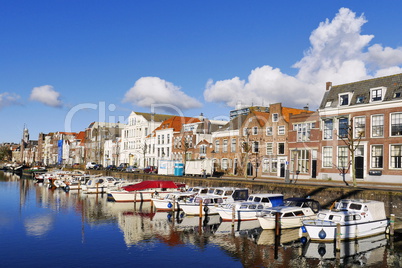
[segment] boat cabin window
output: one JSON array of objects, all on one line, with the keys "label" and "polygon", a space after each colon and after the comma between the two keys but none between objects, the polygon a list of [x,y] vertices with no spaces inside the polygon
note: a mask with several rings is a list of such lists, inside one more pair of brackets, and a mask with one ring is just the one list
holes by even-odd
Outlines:
[{"label": "boat cabin window", "polygon": [[351,203],[349,207],[349,209],[354,210],[361,210],[362,206],[361,204]]},{"label": "boat cabin window", "polygon": [[325,219],[326,214],[324,213],[319,213],[317,216],[318,219]]},{"label": "boat cabin window", "polygon": [[338,222],[341,220],[341,216],[337,215],[330,215],[329,218],[329,220],[333,221]]},{"label": "boat cabin window", "polygon": [[207,194],[208,193],[208,189],[202,189],[200,193],[203,194]]},{"label": "boat cabin window", "polygon": [[287,212],[289,213],[285,213],[284,212],[283,217],[293,217],[294,216],[292,212]]},{"label": "boat cabin window", "polygon": [[353,221],[360,220],[361,218],[361,216],[357,214],[353,215],[346,215],[345,218],[345,222],[348,221]]},{"label": "boat cabin window", "polygon": [[257,206],[255,204],[251,204],[250,206],[249,204],[249,209],[256,209]]},{"label": "boat cabin window", "polygon": [[254,202],[261,202],[261,198],[259,197],[255,197],[254,200]]},{"label": "boat cabin window", "polygon": [[223,194],[226,196],[231,196],[233,193],[233,191],[229,190],[231,191],[227,191]]},{"label": "boat cabin window", "polygon": [[233,199],[236,200],[246,200],[248,196],[248,191],[246,190],[236,190],[233,194]]},{"label": "boat cabin window", "polygon": [[241,204],[240,209],[246,209],[247,207],[247,205],[242,205]]},{"label": "boat cabin window", "polygon": [[98,182],[99,183],[103,183],[105,181],[103,179],[99,179]]},{"label": "boat cabin window", "polygon": [[261,202],[268,203],[270,202],[269,198],[265,197],[264,199],[263,197]]},{"label": "boat cabin window", "polygon": [[223,194],[223,190],[217,189],[215,192],[216,195],[222,195]]},{"label": "boat cabin window", "polygon": [[263,205],[259,204],[258,203],[257,209],[263,209],[265,207]]},{"label": "boat cabin window", "polygon": [[253,201],[254,197],[255,196],[249,196],[248,201]]},{"label": "boat cabin window", "polygon": [[295,216],[304,216],[304,215],[303,211],[297,211],[293,212]]}]

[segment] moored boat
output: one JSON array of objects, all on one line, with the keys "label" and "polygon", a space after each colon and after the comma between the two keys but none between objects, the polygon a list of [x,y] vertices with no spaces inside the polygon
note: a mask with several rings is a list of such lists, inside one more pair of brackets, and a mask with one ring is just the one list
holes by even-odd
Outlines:
[{"label": "moored boat", "polygon": [[278,206],[283,204],[283,198],[284,198],[282,194],[276,194],[264,193],[262,194],[254,194],[250,195],[247,201],[239,202],[233,202],[225,204],[220,205],[217,209],[218,212],[223,221],[232,221],[233,218],[236,221],[243,221],[256,220],[257,218],[256,213],[268,208]]},{"label": "moored boat", "polygon": [[315,219],[317,214],[320,210],[320,206],[317,201],[312,199],[298,198],[289,198],[284,201],[284,206],[273,207],[262,211],[257,214],[257,218],[260,224],[263,229],[275,229],[277,222],[277,214],[279,214],[279,223],[281,229],[285,229],[301,227],[303,223],[303,220],[310,219]]},{"label": "moored boat", "polygon": [[121,190],[113,191],[108,192],[108,199],[117,202],[149,202],[155,196],[159,196],[163,197],[170,193],[181,192],[181,189],[186,186],[183,184],[176,183],[172,181],[143,181],[138,183],[126,186],[123,186]]},{"label": "moored boat", "polygon": [[386,217],[384,203],[380,201],[353,199],[343,199],[335,204],[334,209],[320,212],[315,220],[306,220],[302,222],[311,240],[318,241],[334,241],[337,235],[337,226],[339,223],[340,229],[339,235],[341,240],[346,240],[362,238],[384,233],[388,225],[388,221]]}]

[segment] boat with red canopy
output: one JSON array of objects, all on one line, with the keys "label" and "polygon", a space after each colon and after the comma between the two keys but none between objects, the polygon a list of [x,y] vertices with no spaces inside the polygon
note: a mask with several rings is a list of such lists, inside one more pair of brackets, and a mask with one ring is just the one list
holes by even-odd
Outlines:
[{"label": "boat with red canopy", "polygon": [[122,187],[122,190],[116,191],[110,191],[107,198],[116,202],[143,202],[150,201],[154,196],[158,196],[163,197],[170,193],[179,192],[185,189],[186,185],[182,183],[178,183],[171,181],[144,181],[137,183],[133,184]]}]

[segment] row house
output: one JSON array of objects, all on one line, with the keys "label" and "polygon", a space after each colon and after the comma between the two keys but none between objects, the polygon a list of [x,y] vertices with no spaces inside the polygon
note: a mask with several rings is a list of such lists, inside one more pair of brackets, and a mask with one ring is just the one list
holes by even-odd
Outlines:
[{"label": "row house", "polygon": [[290,114],[312,113],[303,109],[299,109],[284,107],[279,103],[272,104],[268,107],[249,107],[247,115],[242,114],[233,118],[227,126],[213,134],[214,138],[214,157],[219,169],[226,173],[236,175],[257,176],[266,177],[270,176],[285,177],[289,162],[288,147],[288,137]]},{"label": "row house", "polygon": [[173,153],[173,160],[186,162],[185,161],[206,159],[208,155],[212,152],[212,133],[218,130],[227,123],[227,121],[221,120],[210,120],[204,117],[202,113],[198,118],[200,120],[192,120],[194,121],[183,125],[180,132],[175,133],[173,137],[174,142]]},{"label": "row house", "polygon": [[402,169],[402,74],[394,75],[346,84],[334,86],[328,81],[325,93],[318,111],[321,125],[321,147],[319,151],[321,160],[319,167],[320,179],[340,179],[339,170],[345,170],[346,180],[352,180],[354,175],[357,181],[366,181],[399,182]]},{"label": "row house", "polygon": [[84,162],[94,162],[102,164],[106,164],[107,161],[104,147],[105,141],[110,140],[115,140],[119,138],[124,127],[124,124],[120,123],[97,122],[93,122],[85,129],[84,154]]},{"label": "row house", "polygon": [[321,141],[320,118],[318,112],[307,111],[297,114],[290,114],[288,137],[288,146],[290,158],[290,162],[288,167],[289,175],[293,180],[302,179],[317,178],[321,163],[321,158],[318,157],[321,150]]},{"label": "row house", "polygon": [[[149,152],[147,155],[147,161],[149,165],[158,166],[161,160],[177,160],[179,153],[185,153],[188,147],[178,147],[175,139],[174,141],[174,136],[181,132],[183,125],[193,123],[200,122],[199,118],[176,116],[174,116],[162,122],[160,126],[156,128],[152,134],[148,136],[147,141]],[[187,141],[188,146],[193,145],[193,139]]]},{"label": "row house", "polygon": [[123,127],[121,135],[120,148],[116,151],[119,151],[119,163],[127,163],[130,165],[134,165],[138,167],[143,168],[148,165],[147,160],[143,155],[149,154],[152,150],[150,144],[146,142],[146,137],[150,135],[154,130],[162,124],[162,122],[174,116],[172,115],[159,114],[151,113],[146,113],[136,112],[132,111],[127,120],[127,124]]}]

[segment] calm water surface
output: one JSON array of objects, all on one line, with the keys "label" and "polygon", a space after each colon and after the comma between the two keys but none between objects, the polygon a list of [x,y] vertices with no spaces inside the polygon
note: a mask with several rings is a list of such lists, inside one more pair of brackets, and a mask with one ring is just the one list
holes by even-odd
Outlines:
[{"label": "calm water surface", "polygon": [[61,190],[52,190],[36,184],[32,180],[24,179],[0,171],[0,267],[193,267],[337,267],[401,267],[402,247],[397,237],[391,240],[384,235],[343,245],[339,258],[336,260],[332,244],[303,243],[298,237],[299,230],[286,230],[276,240],[273,232],[260,230],[258,221],[247,222],[236,225],[235,232],[232,232],[231,223],[220,223],[219,215],[201,219],[152,211],[149,203],[140,204],[107,202],[106,196],[96,195],[86,195],[76,192],[65,193]]}]

